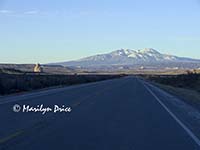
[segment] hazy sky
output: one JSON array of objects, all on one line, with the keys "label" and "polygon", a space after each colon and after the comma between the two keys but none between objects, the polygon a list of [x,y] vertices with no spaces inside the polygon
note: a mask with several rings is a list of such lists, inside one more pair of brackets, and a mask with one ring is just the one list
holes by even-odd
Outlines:
[{"label": "hazy sky", "polygon": [[200,0],[0,0],[0,63],[34,63],[38,62],[43,63],[71,60],[95,54],[109,52],[116,49],[125,48],[135,49],[146,48],[154,48],[164,53],[191,57],[200,59]]}]

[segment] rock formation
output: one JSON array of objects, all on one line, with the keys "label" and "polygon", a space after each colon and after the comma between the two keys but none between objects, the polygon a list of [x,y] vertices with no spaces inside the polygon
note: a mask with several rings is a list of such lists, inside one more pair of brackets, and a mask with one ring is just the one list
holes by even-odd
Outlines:
[{"label": "rock formation", "polygon": [[43,72],[41,65],[38,63],[37,63],[34,68],[34,72],[40,73]]}]

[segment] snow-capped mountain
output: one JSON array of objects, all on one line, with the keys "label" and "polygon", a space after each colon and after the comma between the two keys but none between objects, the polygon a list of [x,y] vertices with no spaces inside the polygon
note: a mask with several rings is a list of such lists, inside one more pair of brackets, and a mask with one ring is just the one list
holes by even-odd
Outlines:
[{"label": "snow-capped mountain", "polygon": [[179,57],[172,55],[163,54],[154,49],[150,48],[146,48],[144,49],[136,50],[126,49],[122,49],[110,52],[111,53],[96,55],[92,56],[73,61],[63,62],[59,63],[55,63],[57,64],[65,66],[69,66],[83,68],[98,68],[118,66],[124,67],[125,66],[159,66],[162,64],[166,67],[171,67],[174,63],[174,67],[180,66],[182,63],[182,65],[186,63],[189,64],[195,64],[199,65],[200,61],[195,59]]},{"label": "snow-capped mountain", "polygon": [[122,49],[114,51],[108,54],[95,55],[95,56],[88,57],[78,60],[79,61],[103,61],[102,63],[108,64],[106,63],[110,61],[111,61],[115,64],[119,64],[123,63],[127,64],[128,63],[134,64],[139,63],[150,62],[167,61],[178,61],[179,59],[178,57],[170,55],[162,54],[155,50],[150,48],[151,49],[146,48],[145,49],[139,50]]}]

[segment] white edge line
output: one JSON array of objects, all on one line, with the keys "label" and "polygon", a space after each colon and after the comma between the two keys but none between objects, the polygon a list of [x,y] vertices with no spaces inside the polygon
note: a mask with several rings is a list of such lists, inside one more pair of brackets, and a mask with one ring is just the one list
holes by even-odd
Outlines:
[{"label": "white edge line", "polygon": [[65,91],[66,90],[72,90],[78,88],[84,88],[85,86],[89,86],[98,85],[99,83],[103,83],[115,80],[122,79],[120,78],[112,78],[114,79],[103,80],[95,82],[85,83],[74,85],[69,86],[61,87],[50,89],[43,90],[39,91],[33,91],[31,92],[30,90],[30,93],[26,93],[21,95],[15,95],[8,97],[0,96],[0,98],[3,98],[1,99],[0,100],[0,105],[2,105],[15,102],[20,102],[26,100],[30,98],[34,98],[50,95]]},{"label": "white edge line", "polygon": [[191,130],[178,119],[175,114],[171,112],[167,106],[162,102],[150,88],[142,82],[144,86],[152,95],[159,103],[171,116],[187,133],[196,143],[199,147],[200,145],[200,141]]},{"label": "white edge line", "polygon": [[[50,89],[42,90],[41,88],[41,91],[30,91],[30,93],[26,93],[21,95],[15,95],[8,97],[3,97],[5,96],[0,97],[1,98],[3,99],[0,99],[0,105],[16,102],[20,102],[26,100],[30,98],[36,98],[44,96],[51,95],[61,92],[65,91],[66,90],[72,90],[77,88],[81,88],[86,86],[89,85],[94,85],[98,82],[91,82],[93,83],[88,83],[76,85],[61,87]],[[102,80],[102,82],[105,81],[107,80]]]}]

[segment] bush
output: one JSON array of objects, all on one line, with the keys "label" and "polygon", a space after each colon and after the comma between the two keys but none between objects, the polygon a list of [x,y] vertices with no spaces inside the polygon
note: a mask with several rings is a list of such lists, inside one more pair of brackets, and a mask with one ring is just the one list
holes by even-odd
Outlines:
[{"label": "bush", "polygon": [[60,86],[78,84],[83,83],[92,82],[109,79],[114,78],[121,77],[121,75],[40,75],[36,74],[38,75],[31,74],[33,75],[21,74],[5,74],[1,73],[0,76],[0,93],[1,95],[19,92],[25,91],[29,91],[31,90],[44,88],[54,86]]}]

